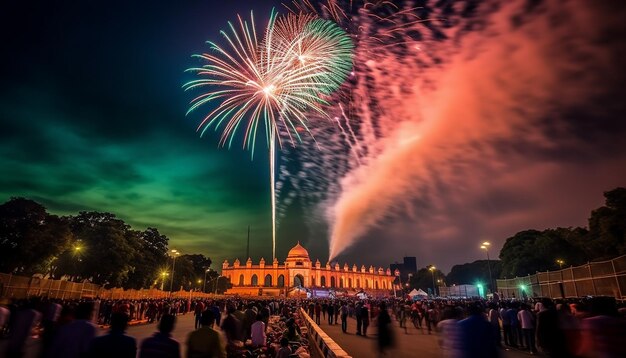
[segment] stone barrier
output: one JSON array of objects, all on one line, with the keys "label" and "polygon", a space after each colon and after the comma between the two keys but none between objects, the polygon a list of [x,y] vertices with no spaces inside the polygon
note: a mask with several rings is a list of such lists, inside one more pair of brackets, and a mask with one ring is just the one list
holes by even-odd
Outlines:
[{"label": "stone barrier", "polygon": [[315,347],[316,351],[321,357],[330,358],[352,358],[349,354],[344,351],[338,344],[321,329],[306,312],[304,309],[300,308],[300,314],[308,331],[308,335],[311,342],[311,347]]}]

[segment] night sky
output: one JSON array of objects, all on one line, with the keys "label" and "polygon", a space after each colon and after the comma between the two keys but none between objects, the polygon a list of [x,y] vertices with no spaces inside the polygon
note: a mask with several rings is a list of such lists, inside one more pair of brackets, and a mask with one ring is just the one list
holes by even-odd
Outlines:
[{"label": "night sky", "polygon": [[[423,92],[409,86],[400,107],[420,108],[422,118],[403,122],[377,135],[379,151],[371,151],[361,169],[351,169],[326,177],[326,184],[312,186],[327,191],[329,181],[339,188],[324,204],[305,205],[295,196],[283,195],[291,204],[282,206],[277,255],[282,259],[298,239],[311,249],[311,256],[327,260],[329,236],[346,231],[355,233],[338,255],[340,262],[386,266],[405,255],[418,256],[418,266],[434,263],[446,270],[455,264],[483,258],[477,242],[490,239],[498,251],[505,239],[522,229],[585,225],[590,211],[603,203],[602,192],[626,184],[626,142],[624,86],[624,6],[607,1],[579,2],[536,1],[510,9],[496,7],[469,15],[449,15],[450,22],[437,26],[455,28],[458,37],[423,41],[432,58],[423,73]],[[138,230],[154,226],[171,239],[170,246],[186,252],[206,254],[216,262],[245,256],[246,230],[250,224],[252,260],[271,258],[271,233],[267,160],[260,154],[251,162],[249,153],[236,146],[230,150],[218,148],[216,134],[201,138],[195,131],[199,116],[184,116],[191,96],[180,88],[191,77],[183,71],[197,63],[189,56],[206,50],[205,40],[217,39],[226,22],[253,9],[258,23],[265,22],[273,5],[283,12],[279,1],[203,1],[141,3],[109,1],[43,2],[15,2],[1,12],[3,46],[0,109],[0,202],[19,195],[41,202],[54,214],[73,214],[87,209],[114,213]],[[452,20],[483,16],[486,20],[461,29]],[[420,146],[404,145],[402,133],[419,133]],[[321,210],[338,216],[327,220],[310,220]],[[395,173],[383,180],[376,184],[376,173]],[[409,67],[387,67],[396,72]],[[412,98],[419,91],[420,104]],[[429,5],[441,7],[442,0]]]}]

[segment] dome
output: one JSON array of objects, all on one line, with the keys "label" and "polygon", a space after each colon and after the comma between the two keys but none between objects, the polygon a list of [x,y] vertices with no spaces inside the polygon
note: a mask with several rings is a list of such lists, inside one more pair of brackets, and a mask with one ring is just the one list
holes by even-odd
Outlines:
[{"label": "dome", "polygon": [[304,259],[309,260],[309,256],[308,252],[305,248],[301,246],[299,242],[298,242],[296,246],[295,246],[290,250],[288,254],[287,259]]}]

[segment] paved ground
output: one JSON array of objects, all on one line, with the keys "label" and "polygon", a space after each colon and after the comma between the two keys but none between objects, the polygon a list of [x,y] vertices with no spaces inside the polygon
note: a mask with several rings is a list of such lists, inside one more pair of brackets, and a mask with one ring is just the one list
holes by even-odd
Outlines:
[{"label": "paved ground", "polygon": [[[387,357],[402,358],[427,357],[441,357],[443,356],[438,344],[438,335],[434,331],[430,336],[425,328],[423,332],[411,326],[405,334],[404,329],[399,327],[399,322],[393,321],[396,345],[394,349],[386,354]],[[320,327],[338,344],[349,354],[353,357],[357,358],[378,357],[376,345],[376,328],[371,326],[368,329],[368,336],[366,337],[356,335],[356,320],[349,318],[348,327],[348,332],[344,334],[341,330],[341,324],[333,325],[328,325],[328,321],[322,319]],[[530,354],[524,352],[513,350],[502,351],[501,356],[507,358],[530,357]]]}]

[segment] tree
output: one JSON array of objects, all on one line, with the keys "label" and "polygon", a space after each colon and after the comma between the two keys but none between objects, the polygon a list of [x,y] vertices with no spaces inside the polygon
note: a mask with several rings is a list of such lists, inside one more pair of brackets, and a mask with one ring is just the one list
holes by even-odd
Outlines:
[{"label": "tree", "polygon": [[41,204],[25,198],[12,198],[0,206],[0,271],[18,273],[30,275],[36,273],[48,273],[50,269],[50,264],[69,244],[71,237],[71,233],[66,223],[57,216],[49,214]]},{"label": "tree", "polygon": [[[429,270],[430,266],[424,268],[420,268],[416,274],[412,276],[409,280],[409,289],[421,289],[425,291],[432,290],[433,286],[433,273]],[[435,285],[439,286],[438,285],[437,280],[441,280],[446,281],[446,276],[439,269],[435,269],[434,274]]]},{"label": "tree", "polygon": [[[132,231],[128,225],[111,213],[89,212],[80,212],[79,215],[68,218],[75,239],[74,246],[62,254],[58,261],[58,269],[57,276],[66,275],[77,280],[87,279],[98,284],[106,284],[116,287],[122,286],[125,282],[133,268],[132,261],[135,256],[135,246],[133,242],[136,232]],[[75,249],[80,246],[80,250]]]},{"label": "tree", "polygon": [[621,255],[626,254],[626,188],[620,187],[604,193],[606,205],[592,211],[589,220],[589,237],[588,254],[594,259],[609,259]]},{"label": "tree", "polygon": [[500,258],[502,262],[502,269],[501,276],[507,277],[524,276],[541,271],[552,270],[558,268],[555,260],[560,259],[571,265],[576,265],[584,263],[587,257],[582,246],[587,235],[587,230],[583,228],[557,228],[543,231],[529,230],[522,231],[507,239],[500,253]]},{"label": "tree", "polygon": [[125,288],[132,288],[136,289],[149,287],[157,281],[159,274],[163,271],[167,271],[166,267],[167,263],[168,239],[165,235],[161,235],[157,228],[147,228],[144,232],[136,231],[134,233],[132,243],[134,247],[133,269],[130,273],[127,281],[124,285]]},{"label": "tree", "polygon": [[467,263],[453,266],[449,274],[446,276],[448,284],[454,284],[458,285],[469,284],[476,284],[478,281],[486,285],[489,281],[489,269],[488,264],[491,265],[492,276],[494,280],[499,277],[502,269],[502,265],[500,261],[496,260],[478,260],[471,263]]}]

